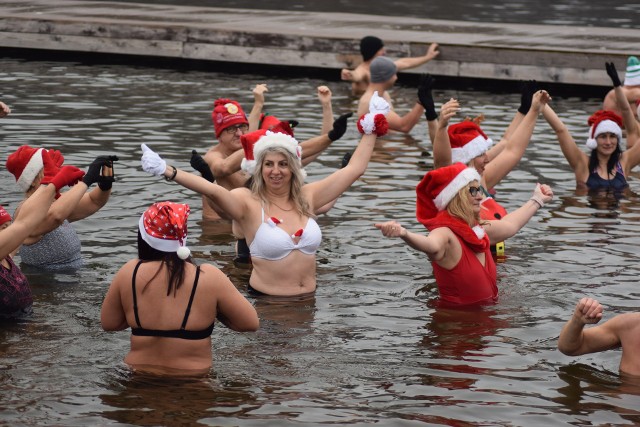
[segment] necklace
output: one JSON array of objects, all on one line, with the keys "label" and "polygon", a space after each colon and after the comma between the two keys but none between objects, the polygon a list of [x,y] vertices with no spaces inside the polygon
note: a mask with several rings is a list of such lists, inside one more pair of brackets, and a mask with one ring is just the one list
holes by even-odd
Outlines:
[{"label": "necklace", "polygon": [[281,207],[275,203],[271,201],[268,202],[271,204],[272,204],[277,207],[281,210],[287,212],[291,211],[293,210],[293,206],[290,208],[289,209],[285,209]]}]

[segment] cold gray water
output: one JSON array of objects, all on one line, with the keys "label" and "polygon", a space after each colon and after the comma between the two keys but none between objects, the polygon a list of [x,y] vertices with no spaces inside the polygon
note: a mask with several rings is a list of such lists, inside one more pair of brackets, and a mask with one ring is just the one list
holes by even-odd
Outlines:
[{"label": "cold gray water", "polygon": [[[0,77],[3,99],[14,111],[0,122],[3,165],[8,154],[23,144],[61,149],[68,163],[85,168],[97,154],[118,154],[117,177],[110,203],[95,215],[75,224],[82,241],[86,267],[74,273],[43,274],[25,269],[34,292],[33,317],[17,324],[0,324],[0,425],[13,426],[150,426],[154,425],[263,426],[379,425],[384,426],[467,425],[637,425],[640,421],[640,381],[618,376],[619,350],[569,359],[555,349],[558,333],[581,296],[597,297],[605,306],[605,317],[638,309],[640,182],[637,173],[630,177],[630,192],[620,199],[575,194],[573,176],[548,125],[540,118],[524,158],[515,170],[497,186],[499,200],[511,211],[529,198],[536,181],[551,184],[556,199],[538,213],[522,231],[506,243],[507,260],[498,264],[499,303],[475,311],[448,311],[435,307],[437,293],[429,260],[400,241],[384,239],[372,223],[395,217],[413,231],[426,232],[415,219],[415,185],[432,166],[431,147],[423,121],[409,135],[393,134],[379,141],[367,172],[319,222],[324,238],[318,253],[318,289],[314,299],[294,302],[252,298],[262,322],[258,333],[238,334],[218,324],[213,334],[214,361],[211,376],[196,381],[132,375],[121,362],[129,348],[129,332],[105,333],[100,328],[100,305],[115,271],[135,254],[137,218],[152,201],[169,200],[191,204],[189,245],[199,263],[215,263],[245,295],[249,270],[233,266],[233,237],[202,224],[198,195],[145,173],[140,169],[140,143],[146,143],[172,163],[188,170],[191,149],[203,152],[214,143],[210,112],[215,97],[234,97],[250,110],[252,86],[265,80],[263,76],[116,65],[86,65],[70,62],[42,62],[3,58]],[[296,135],[302,141],[319,131],[321,110],[314,91],[322,81],[300,78],[270,78],[265,110],[278,116],[300,120]],[[484,130],[497,141],[519,105],[519,94],[435,90],[437,102],[456,96],[469,116],[485,113]],[[552,103],[581,146],[587,133],[586,118],[599,107],[600,99],[554,98]],[[307,168],[309,182],[336,170],[344,153],[354,147],[359,136],[352,122],[346,135]],[[355,109],[356,102],[345,83],[330,82],[336,114]],[[21,197],[11,174],[1,168],[2,204],[12,213]],[[393,93],[398,110],[415,102],[415,88],[401,84]]]}]

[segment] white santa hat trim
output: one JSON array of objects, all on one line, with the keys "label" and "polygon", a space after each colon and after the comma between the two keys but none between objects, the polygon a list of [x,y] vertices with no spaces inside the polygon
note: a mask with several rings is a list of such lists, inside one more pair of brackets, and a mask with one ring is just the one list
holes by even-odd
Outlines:
[{"label": "white santa hat trim", "polygon": [[604,120],[599,122],[595,129],[592,128],[589,133],[589,136],[585,145],[590,149],[593,150],[597,148],[597,142],[596,140],[598,136],[604,133],[613,133],[617,135],[619,144],[622,140],[622,131],[619,125],[615,122],[611,120]]},{"label": "white santa hat trim", "polygon": [[462,147],[456,148],[452,148],[451,152],[452,158],[452,163],[460,162],[466,164],[470,162],[473,159],[485,153],[493,144],[492,138],[485,139],[482,135],[478,135]]},{"label": "white santa hat trim", "polygon": [[438,195],[433,201],[438,211],[444,210],[451,200],[454,198],[458,191],[474,180],[479,182],[481,178],[477,171],[472,168],[466,168],[455,177],[446,187],[442,189]]},{"label": "white santa hat trim", "polygon": [[42,157],[42,153],[43,149],[41,147],[32,155],[16,182],[20,189],[26,192],[30,188],[38,174],[42,170],[44,166]]},{"label": "white santa hat trim", "polygon": [[[262,161],[262,155],[270,148],[282,148],[286,150],[295,157],[296,157],[299,163],[303,177],[306,177],[306,173],[302,166],[301,160],[302,156],[302,149],[296,139],[290,135],[278,132],[267,131],[265,135],[258,140],[253,147],[254,161],[253,168],[255,172],[255,164]],[[243,161],[248,169],[252,166],[248,163],[252,161]]]},{"label": "white santa hat trim", "polygon": [[189,250],[186,246],[187,236],[184,237],[182,243],[178,240],[172,240],[157,238],[152,236],[146,232],[144,224],[144,214],[140,216],[139,225],[139,229],[143,240],[147,243],[153,248],[160,251],[165,252],[176,252],[181,259],[184,259],[188,258],[188,254],[185,258],[182,258],[180,251],[184,253],[184,251],[182,248]]}]

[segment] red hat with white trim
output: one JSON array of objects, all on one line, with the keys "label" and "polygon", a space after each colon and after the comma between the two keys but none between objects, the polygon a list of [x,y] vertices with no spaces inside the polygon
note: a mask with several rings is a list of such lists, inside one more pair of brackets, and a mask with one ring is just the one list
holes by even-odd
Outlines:
[{"label": "red hat with white trim", "polygon": [[180,204],[166,201],[152,204],[142,215],[139,221],[139,230],[143,240],[153,248],[159,251],[166,252],[176,252],[179,258],[185,260],[190,256],[190,250],[186,247],[187,231],[187,220],[190,213],[190,207],[186,204]]},{"label": "red hat with white trim", "polygon": [[222,132],[223,131],[230,126],[238,124],[249,124],[246,115],[241,106],[238,102],[224,98],[215,100],[214,104],[214,108],[212,112],[212,119],[214,126],[216,137],[219,137]]},{"label": "red hat with white trim", "polygon": [[[241,143],[244,149],[245,157],[241,163],[241,169],[252,175],[255,171],[256,164],[267,149],[277,147],[283,148],[297,158],[301,166],[301,158],[302,150],[298,142],[292,135],[291,129],[287,122],[281,122],[277,125],[273,126],[272,130],[261,129],[241,136]],[[303,176],[307,176],[305,170],[301,169]]]},{"label": "red hat with white trim", "polygon": [[451,147],[452,163],[461,162],[467,164],[473,159],[483,154],[493,145],[493,141],[489,138],[486,135],[478,125],[472,121],[467,120],[448,127],[448,133]]},{"label": "red hat with white trim", "polygon": [[20,189],[26,192],[30,187],[40,171],[43,169],[44,165],[42,155],[42,148],[34,148],[27,145],[23,145],[17,150],[9,156],[6,162],[6,167],[8,171],[14,175],[17,184]]},{"label": "red hat with white trim", "polygon": [[441,211],[445,209],[458,192],[472,181],[480,181],[480,176],[475,168],[469,167],[462,163],[454,163],[454,164],[429,171],[423,178],[416,188],[417,199],[416,200],[416,217],[421,223],[434,217]]},{"label": "red hat with white trim", "polygon": [[588,138],[585,145],[592,150],[596,148],[597,144],[596,140],[598,136],[604,133],[612,133],[617,135],[619,144],[622,140],[622,126],[623,122],[621,117],[613,111],[607,110],[599,110],[589,117],[588,124],[591,126]]}]

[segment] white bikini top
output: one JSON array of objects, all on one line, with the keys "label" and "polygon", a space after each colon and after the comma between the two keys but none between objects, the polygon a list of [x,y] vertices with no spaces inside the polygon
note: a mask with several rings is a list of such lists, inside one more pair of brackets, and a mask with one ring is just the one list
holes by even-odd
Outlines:
[{"label": "white bikini top", "polygon": [[[277,225],[281,222],[274,218],[265,218],[264,208],[261,209],[262,222],[256,233],[254,238],[250,245],[250,256],[270,260],[277,260],[282,259],[289,255],[293,250],[298,250],[306,254],[311,255],[315,254],[320,244],[322,237],[321,229],[313,218],[309,218],[304,229],[300,229],[292,236]],[[297,244],[295,239],[299,239]]]}]

